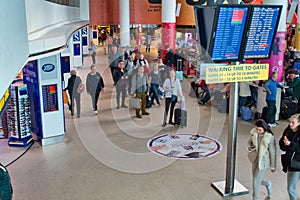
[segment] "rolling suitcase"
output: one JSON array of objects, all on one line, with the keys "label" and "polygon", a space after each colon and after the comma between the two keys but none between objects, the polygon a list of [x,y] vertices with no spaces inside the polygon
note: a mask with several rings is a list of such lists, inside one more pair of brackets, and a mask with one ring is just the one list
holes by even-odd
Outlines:
[{"label": "rolling suitcase", "polygon": [[175,109],[175,124],[180,126],[182,127],[186,127],[187,125],[187,111],[185,110],[181,110],[180,108],[176,108],[178,109]]},{"label": "rolling suitcase", "polygon": [[253,116],[252,112],[250,108],[246,106],[243,106],[240,108],[241,118],[243,121],[247,121],[251,120]]}]

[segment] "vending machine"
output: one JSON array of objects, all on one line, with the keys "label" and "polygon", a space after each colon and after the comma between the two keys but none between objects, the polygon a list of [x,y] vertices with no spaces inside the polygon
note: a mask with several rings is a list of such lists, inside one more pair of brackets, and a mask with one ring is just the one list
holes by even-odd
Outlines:
[{"label": "vending machine", "polygon": [[26,84],[13,84],[11,87],[11,96],[10,101],[8,105],[7,112],[8,129],[9,131],[10,137],[8,141],[9,146],[27,146],[33,142],[33,137],[32,139],[30,128],[31,124],[30,115],[30,105],[28,99],[28,95],[27,88]]}]

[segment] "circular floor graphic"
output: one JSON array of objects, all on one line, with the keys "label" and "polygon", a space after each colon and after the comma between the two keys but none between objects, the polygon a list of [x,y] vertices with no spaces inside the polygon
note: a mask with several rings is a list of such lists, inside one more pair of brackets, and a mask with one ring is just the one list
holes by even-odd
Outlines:
[{"label": "circular floor graphic", "polygon": [[148,141],[147,145],[149,150],[159,155],[176,159],[201,159],[213,156],[217,154],[222,150],[222,146],[220,142],[216,140],[203,135],[185,134],[166,134],[157,136]]}]

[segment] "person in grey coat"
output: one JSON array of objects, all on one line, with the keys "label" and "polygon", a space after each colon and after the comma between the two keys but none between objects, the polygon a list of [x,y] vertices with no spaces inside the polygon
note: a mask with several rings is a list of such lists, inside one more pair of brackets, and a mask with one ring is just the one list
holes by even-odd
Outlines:
[{"label": "person in grey coat", "polygon": [[142,107],[141,105],[142,110],[142,114],[141,116],[140,111],[141,109],[136,109],[136,117],[138,118],[142,118],[142,115],[150,115],[149,114],[146,110],[146,99],[147,95],[149,95],[150,88],[149,86],[148,77],[144,72],[144,67],[139,65],[137,73],[132,77],[132,85],[131,94],[135,97],[140,98],[142,101]]},{"label": "person in grey coat", "polygon": [[271,168],[271,172],[275,172],[276,168],[276,150],[275,139],[272,132],[267,124],[264,120],[260,119],[255,123],[255,127],[250,132],[251,136],[248,142],[248,157],[252,164],[253,186],[253,195],[252,193],[253,200],[258,200],[260,192],[260,185],[266,186],[268,196],[264,199],[271,199],[272,189],[272,185],[270,181],[265,181],[264,177],[268,169]]}]

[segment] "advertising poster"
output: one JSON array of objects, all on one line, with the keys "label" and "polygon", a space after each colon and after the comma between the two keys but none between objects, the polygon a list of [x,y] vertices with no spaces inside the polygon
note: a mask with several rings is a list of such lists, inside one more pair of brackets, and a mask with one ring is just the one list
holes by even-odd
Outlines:
[{"label": "advertising poster", "polygon": [[272,72],[274,72],[274,71],[278,73],[278,81],[281,82],[282,80],[283,71],[284,63],[284,56],[285,38],[285,32],[277,32],[276,35],[275,39],[274,39],[270,58],[265,60],[262,60],[261,63],[265,63],[269,64],[269,77],[270,77]]}]

